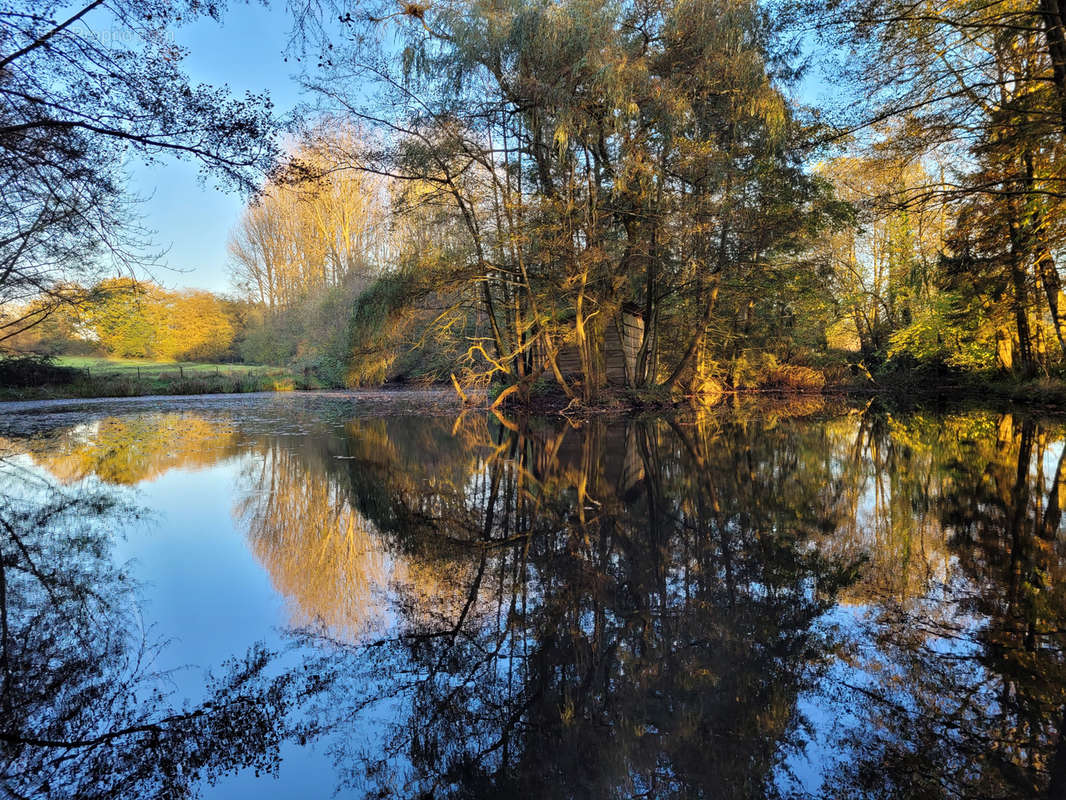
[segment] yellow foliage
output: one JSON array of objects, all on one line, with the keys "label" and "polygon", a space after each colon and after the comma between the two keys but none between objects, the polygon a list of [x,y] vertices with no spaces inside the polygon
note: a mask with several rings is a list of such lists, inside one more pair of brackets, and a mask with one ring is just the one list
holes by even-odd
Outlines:
[{"label": "yellow foliage", "polygon": [[223,300],[209,292],[196,290],[168,291],[153,283],[121,278],[102,282],[96,287],[97,299],[86,308],[85,317],[101,343],[110,354],[121,357],[142,357],[163,360],[216,360],[224,356],[232,344],[235,334],[234,325]]},{"label": "yellow foliage", "polygon": [[236,514],[247,526],[247,535],[254,555],[266,568],[276,589],[288,600],[293,624],[323,624],[335,635],[351,640],[383,622],[385,593],[397,567],[391,561],[372,527],[349,503],[337,486],[312,470],[286,449],[268,445],[261,452],[255,489],[237,509]]},{"label": "yellow foliage", "polygon": [[227,425],[209,421],[197,415],[177,413],[160,413],[121,417],[107,417],[91,423],[64,430],[54,436],[33,440],[30,456],[62,483],[74,483],[93,475],[107,483],[129,485],[152,479],[175,468],[191,468],[208,466],[237,452],[234,431]]}]

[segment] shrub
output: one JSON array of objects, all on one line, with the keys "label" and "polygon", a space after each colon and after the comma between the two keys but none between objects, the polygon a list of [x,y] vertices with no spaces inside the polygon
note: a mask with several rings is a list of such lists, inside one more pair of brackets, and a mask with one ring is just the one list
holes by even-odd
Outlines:
[{"label": "shrub", "polygon": [[71,383],[78,377],[79,371],[75,369],[56,365],[49,357],[34,355],[19,355],[0,358],[0,387],[29,387],[45,385],[63,385]]},{"label": "shrub", "polygon": [[759,382],[760,388],[784,391],[819,391],[825,387],[825,376],[818,370],[804,366],[785,364],[772,367],[764,374]]}]

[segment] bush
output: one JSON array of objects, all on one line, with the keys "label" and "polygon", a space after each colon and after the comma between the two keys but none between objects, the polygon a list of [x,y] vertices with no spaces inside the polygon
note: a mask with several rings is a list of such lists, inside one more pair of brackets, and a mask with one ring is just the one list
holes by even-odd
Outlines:
[{"label": "bush", "polygon": [[47,385],[63,385],[72,383],[79,376],[79,371],[73,368],[57,366],[49,357],[34,355],[19,355],[0,358],[0,387],[29,387]]},{"label": "bush", "polygon": [[359,295],[358,286],[354,281],[349,285],[318,290],[290,308],[250,315],[238,352],[245,363],[274,365],[291,369],[309,386],[343,387],[348,377],[349,344],[348,319]]},{"label": "bush", "polygon": [[770,368],[762,377],[759,383],[760,388],[773,390],[802,392],[807,391],[819,391],[825,387],[825,378],[822,372],[809,367],[785,364]]}]

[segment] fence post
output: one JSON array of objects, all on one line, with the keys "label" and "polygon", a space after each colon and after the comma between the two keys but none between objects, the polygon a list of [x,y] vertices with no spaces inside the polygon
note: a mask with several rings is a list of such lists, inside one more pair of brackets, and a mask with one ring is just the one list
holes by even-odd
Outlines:
[{"label": "fence post", "polygon": [[179,374],[182,379],[183,379],[183,368],[179,363]]},{"label": "fence post", "polygon": [[91,380],[91,372],[89,367],[86,367],[87,378],[90,380]]},{"label": "fence post", "polygon": [[141,377],[140,373],[140,369],[138,365],[136,368],[137,372],[137,377],[139,381]]}]

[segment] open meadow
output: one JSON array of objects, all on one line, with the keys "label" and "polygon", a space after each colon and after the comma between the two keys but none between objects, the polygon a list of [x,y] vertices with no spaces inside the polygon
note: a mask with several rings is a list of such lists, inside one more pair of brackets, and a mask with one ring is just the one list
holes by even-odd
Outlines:
[{"label": "open meadow", "polygon": [[[39,378],[30,381],[0,379],[0,400],[21,400],[90,397],[123,397],[157,395],[177,395],[287,391],[299,388],[316,388],[305,379],[299,379],[291,371],[277,367],[237,364],[179,362],[75,356],[61,356],[39,366]],[[22,368],[20,375],[31,376],[34,370]]]},{"label": "open meadow", "polygon": [[55,365],[85,371],[86,375],[95,377],[112,376],[147,378],[162,378],[173,375],[180,377],[226,376],[237,377],[279,375],[285,371],[275,367],[234,363],[208,363],[165,361],[145,359],[110,358],[90,356],[59,356],[54,359]]}]

